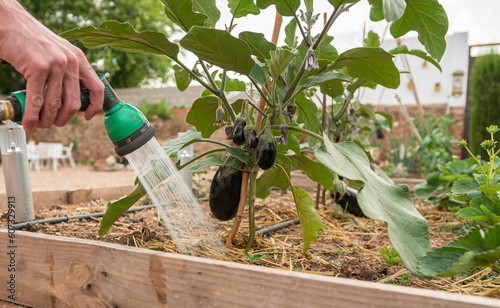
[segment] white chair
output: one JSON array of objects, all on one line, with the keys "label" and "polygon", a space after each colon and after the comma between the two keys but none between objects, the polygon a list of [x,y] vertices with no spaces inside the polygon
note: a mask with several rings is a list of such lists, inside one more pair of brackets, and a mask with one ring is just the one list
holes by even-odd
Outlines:
[{"label": "white chair", "polygon": [[30,169],[33,168],[37,171],[40,171],[40,163],[38,149],[36,145],[33,145],[27,144],[27,152],[29,163],[29,167]]},{"label": "white chair", "polygon": [[57,158],[61,160],[62,160],[64,166],[66,166],[66,158],[70,163],[71,167],[74,168],[76,167],[74,160],[72,156],[72,151],[74,144],[74,142],[70,142],[69,146],[65,147],[62,148],[62,150],[61,155]]},{"label": "white chair", "polygon": [[62,143],[39,143],[37,146],[40,164],[41,163],[43,166],[44,162],[47,166],[51,161],[55,172],[56,171],[57,171],[59,157],[62,157],[63,146]]}]

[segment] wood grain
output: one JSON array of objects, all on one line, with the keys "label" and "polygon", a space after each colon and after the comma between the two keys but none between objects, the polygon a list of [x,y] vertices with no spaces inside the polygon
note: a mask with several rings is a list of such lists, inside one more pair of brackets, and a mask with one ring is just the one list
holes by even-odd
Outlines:
[{"label": "wood grain", "polygon": [[[455,308],[500,307],[500,300],[444,293],[419,289],[292,272],[181,255],[164,253],[100,242],[16,231],[16,303],[36,307],[302,307],[385,307],[410,308],[451,307]],[[8,244],[8,233],[1,229],[0,234],[2,253],[0,260],[0,281],[4,283],[0,289],[0,299],[9,301],[6,288],[8,259],[3,252]]]}]

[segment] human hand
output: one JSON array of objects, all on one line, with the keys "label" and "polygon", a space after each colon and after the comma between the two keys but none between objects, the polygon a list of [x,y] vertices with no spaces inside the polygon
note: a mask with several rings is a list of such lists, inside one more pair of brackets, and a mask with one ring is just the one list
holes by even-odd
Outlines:
[{"label": "human hand", "polygon": [[23,124],[26,131],[32,131],[35,127],[47,128],[52,125],[64,126],[80,108],[81,104],[80,95],[80,81],[90,92],[90,104],[85,113],[85,119],[89,120],[102,109],[104,90],[104,85],[88,62],[83,52],[78,48],[54,33],[40,23],[34,18],[15,0],[1,0],[0,5],[0,57],[10,63],[19,72],[27,79],[27,93]]}]

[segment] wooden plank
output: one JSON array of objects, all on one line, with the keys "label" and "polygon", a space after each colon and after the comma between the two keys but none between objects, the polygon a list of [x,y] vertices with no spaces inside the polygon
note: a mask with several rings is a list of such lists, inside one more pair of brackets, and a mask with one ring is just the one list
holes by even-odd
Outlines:
[{"label": "wooden plank", "polygon": [[[261,267],[159,252],[101,242],[16,231],[15,236],[15,301],[8,298],[9,292],[5,284],[9,279],[7,270],[10,260],[3,252],[0,261],[0,280],[4,283],[0,290],[0,299],[35,307],[269,307],[363,307],[405,308],[436,307],[470,308],[479,307],[500,307],[500,300],[454,294],[390,285],[286,271]],[[2,249],[9,245],[7,230],[0,230],[0,241]]]}]

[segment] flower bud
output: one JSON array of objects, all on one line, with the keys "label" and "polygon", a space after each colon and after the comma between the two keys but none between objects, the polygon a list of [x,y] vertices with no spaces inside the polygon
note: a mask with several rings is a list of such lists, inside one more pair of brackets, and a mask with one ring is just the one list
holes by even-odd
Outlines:
[{"label": "flower bud", "polygon": [[309,71],[313,69],[318,69],[319,67],[319,65],[316,58],[315,52],[313,50],[309,50],[307,51],[306,60],[305,69]]},{"label": "flower bud", "polygon": [[225,124],[225,121],[224,123],[223,118],[225,114],[225,110],[220,106],[219,106],[216,111],[216,122],[215,120],[214,126],[220,126],[224,124]]},{"label": "flower bud", "polygon": [[281,134],[279,139],[278,144],[287,144],[288,137],[288,133],[289,129],[288,125],[284,124],[281,124],[280,126],[280,130]]}]

